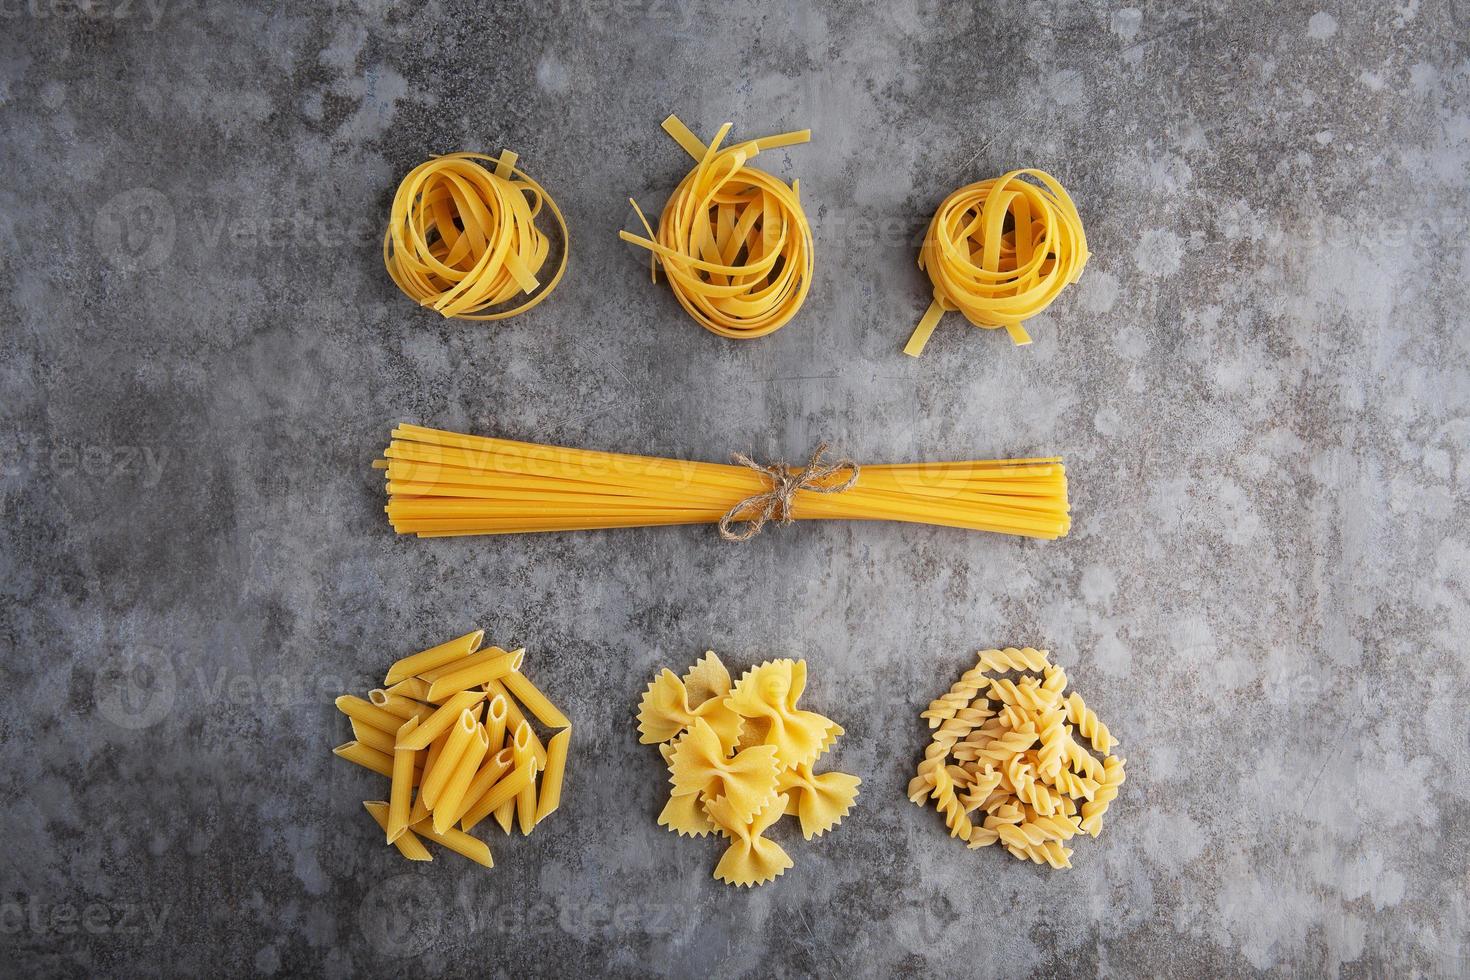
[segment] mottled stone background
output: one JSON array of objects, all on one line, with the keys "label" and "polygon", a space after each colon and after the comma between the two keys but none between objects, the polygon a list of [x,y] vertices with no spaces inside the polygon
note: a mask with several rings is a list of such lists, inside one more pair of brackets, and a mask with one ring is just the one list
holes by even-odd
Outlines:
[{"label": "mottled stone background", "polygon": [[[0,12],[1,511],[0,950],[6,969],[32,975],[650,975],[1466,974],[1470,969],[1468,634],[1470,627],[1470,287],[1470,10],[1464,2],[1104,4],[884,2],[765,6],[661,0],[316,4],[10,0]],[[735,449],[797,456],[825,437],[864,461],[1065,454],[1076,519],[1070,538],[1047,543],[900,525],[803,524],[735,548],[704,527],[425,542],[391,535],[370,461],[397,420],[581,446],[715,460]],[[477,625],[530,651],[529,670],[570,710],[578,731],[563,811],[531,839],[497,840],[490,874],[450,855],[412,866],[388,849],[359,806],[383,781],[328,754],[349,732],[331,696],[368,688],[390,659]],[[809,701],[847,726],[832,763],[863,776],[861,805],[837,831],[811,844],[782,828],[796,867],[772,886],[738,892],[710,880],[719,848],[656,827],[664,781],[656,752],[637,743],[631,712],[655,667],[683,667],[711,646],[739,668],[778,654],[809,658]],[[916,713],[987,645],[1046,645],[1121,737],[1130,776],[1105,832],[1061,874],[959,846],[901,793],[926,736]],[[796,321],[759,342],[730,343],[693,326],[616,230],[634,226],[628,196],[657,209],[688,163],[657,123],[672,110],[705,135],[727,120],[748,137],[810,125],[813,143],[761,158],[777,174],[800,177],[817,239],[817,283]],[[378,237],[396,179],[432,152],[505,146],[559,198],[573,232],[571,272],[550,302],[503,326],[445,322],[401,298],[381,268]],[[1076,195],[1094,254],[1083,280],[1031,324],[1032,347],[946,319],[922,360],[898,352],[929,296],[914,246],[931,209],[955,186],[1024,164],[1052,171]]]}]

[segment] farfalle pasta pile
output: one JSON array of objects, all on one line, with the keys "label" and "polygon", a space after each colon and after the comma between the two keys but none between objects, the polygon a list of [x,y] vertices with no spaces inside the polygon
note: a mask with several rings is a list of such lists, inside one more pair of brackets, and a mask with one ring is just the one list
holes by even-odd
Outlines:
[{"label": "farfalle pasta pile", "polygon": [[797,706],[806,684],[806,661],[779,658],[750,669],[735,682],[717,654],[708,651],[682,678],[666,668],[649,684],[638,709],[640,742],[658,745],[670,772],[671,795],[657,822],[681,835],[702,837],[716,831],[730,841],[713,874],[727,884],[751,886],[773,880],[794,864],[784,849],[762,835],[784,815],[796,816],[807,841],[832,829],[849,812],[858,794],[859,778],[845,773],[815,770],[816,763],[844,731],[834,720]]},{"label": "farfalle pasta pile", "polygon": [[[980,651],[975,665],[921,714],[935,733],[909,786],[908,797],[919,805],[932,800],[952,834],[974,849],[1000,843],[1015,857],[1058,868],[1070,867],[1071,848],[1065,844],[1080,833],[1098,837],[1104,815],[1125,779],[1124,760],[1111,753],[1118,741],[1076,691],[1066,696],[1067,678],[1062,668],[1049,662],[1047,650],[1006,648]],[[1104,756],[1100,761],[1089,748]]]}]

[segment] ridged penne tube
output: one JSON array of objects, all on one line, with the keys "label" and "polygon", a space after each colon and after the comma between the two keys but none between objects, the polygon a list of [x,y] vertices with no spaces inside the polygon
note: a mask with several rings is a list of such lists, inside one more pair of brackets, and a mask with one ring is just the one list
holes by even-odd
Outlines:
[{"label": "ridged penne tube", "polygon": [[334,748],[333,753],[347,760],[391,779],[393,770],[393,758],[387,754],[357,742],[353,741]]},{"label": "ridged penne tube", "polygon": [[535,772],[535,760],[527,760],[506,774],[489,789],[483,797],[466,812],[461,821],[462,829],[468,832],[489,815],[498,811],[505,806],[514,807],[515,801],[522,789],[533,780]]},{"label": "ridged penne tube", "polygon": [[482,628],[397,661],[389,668],[384,680],[384,685],[391,685],[422,672],[470,655],[479,649],[485,632]]},{"label": "ridged penne tube", "polygon": [[[526,785],[516,797],[515,805],[517,821],[523,835],[528,835],[535,824],[537,800],[537,788],[533,782]],[[519,729],[514,744],[514,750],[518,764],[534,757],[528,747],[523,748]],[[529,726],[522,722],[522,730],[529,732]]]},{"label": "ridged penne tube", "polygon": [[387,687],[386,692],[390,695],[397,695],[421,701],[426,701],[429,688],[429,684],[420,677],[411,677]]},{"label": "ridged penne tube", "polygon": [[[432,856],[419,838],[410,830],[406,829],[391,840],[403,856],[414,861],[432,861]],[[364,801],[364,807],[381,829],[386,833],[388,829],[389,803],[382,801]]]},{"label": "ridged penne tube", "polygon": [[456,763],[453,771],[434,804],[433,821],[436,831],[442,832],[453,826],[461,811],[461,804],[470,785],[478,772],[489,746],[488,734],[482,725],[477,725],[474,736]]},{"label": "ridged penne tube", "polygon": [[487,710],[487,717],[486,724],[490,740],[490,753],[496,753],[503,748],[508,714],[507,698],[497,693],[490,701]]},{"label": "ridged penne tube", "polygon": [[420,796],[431,811],[436,807],[439,794],[454,773],[460,758],[469,747],[478,729],[478,719],[473,709],[465,709],[461,713],[457,722],[450,730],[448,739],[443,750],[436,760],[431,770],[426,770],[420,789]]},{"label": "ridged penne tube", "polygon": [[438,736],[451,728],[460,717],[463,711],[475,705],[486,696],[483,690],[467,690],[457,693],[426,718],[422,719],[420,725],[401,743],[403,748],[416,749],[425,749]]},{"label": "ridged penne tube", "polygon": [[[447,729],[431,742],[426,753],[422,769],[425,773],[433,769],[448,742],[452,729]],[[430,811],[427,803],[424,798],[420,784],[420,791],[416,796],[409,823],[413,825],[430,816]]]},{"label": "ridged penne tube", "polygon": [[375,689],[369,692],[369,700],[375,706],[397,717],[401,720],[411,717],[427,717],[434,709],[415,700],[401,695],[390,694],[382,689]]},{"label": "ridged penne tube", "polygon": [[546,770],[542,777],[540,792],[535,813],[534,823],[538,824],[559,807],[570,738],[572,730],[569,725],[550,739],[548,746]]},{"label": "ridged penne tube", "polygon": [[417,833],[488,868],[494,867],[489,847],[485,842],[452,828],[442,832],[436,830],[431,820],[424,820],[410,828]]},{"label": "ridged penne tube", "polygon": [[395,751],[396,737],[394,733],[381,730],[365,723],[358,719],[349,719],[354,737],[358,742],[391,755]]},{"label": "ridged penne tube", "polygon": [[452,822],[457,823],[461,822],[469,811],[509,772],[513,769],[513,751],[505,747],[497,752],[487,754],[474,778],[465,792]]},{"label": "ridged penne tube", "polygon": [[571,721],[519,670],[519,665],[516,671],[505,675],[501,679],[502,684],[515,696],[522,706],[547,727],[555,729],[570,728]]},{"label": "ridged penne tube", "polygon": [[505,697],[507,710],[506,727],[507,732],[514,733],[522,723],[527,723],[531,750],[535,756],[538,769],[544,769],[546,757],[546,749],[538,735],[529,728],[528,720],[516,701],[501,681],[497,679],[485,684],[485,690]]},{"label": "ridged penne tube", "polygon": [[[389,817],[386,831],[388,843],[393,843],[396,838],[407,829],[412,806],[412,795],[414,786],[415,764],[418,752],[411,748],[394,748],[389,803]],[[420,721],[415,717],[405,721],[397,733],[400,741],[413,733]]]},{"label": "ridged penne tube", "polygon": [[349,717],[384,731],[395,732],[404,719],[372,704],[368,701],[351,695],[344,695],[334,699],[337,709]]},{"label": "ridged penne tube", "polygon": [[415,676],[431,686],[433,681],[463,669],[474,666],[480,665],[505,655],[506,651],[497,646],[492,646],[448,664],[426,670]]},{"label": "ridged penne tube", "polygon": [[431,682],[428,698],[433,701],[473,687],[479,687],[493,680],[501,678],[519,669],[524,657],[524,649],[503,654],[483,663],[461,668],[439,677]]}]

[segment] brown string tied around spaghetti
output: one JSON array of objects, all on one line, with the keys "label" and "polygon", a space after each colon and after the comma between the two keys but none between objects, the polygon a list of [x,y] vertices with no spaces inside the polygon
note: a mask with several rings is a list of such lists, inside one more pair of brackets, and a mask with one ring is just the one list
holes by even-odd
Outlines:
[{"label": "brown string tied around spaghetti", "polygon": [[[846,457],[829,464],[822,463],[828,446],[825,442],[818,444],[805,468],[788,467],[784,462],[762,465],[743,453],[733,453],[732,458],[735,462],[764,474],[771,480],[770,490],[743,499],[723,515],[719,522],[720,535],[727,541],[744,542],[759,534],[767,522],[774,520],[779,525],[792,523],[791,508],[798,491],[827,494],[844,492],[855,486],[860,474],[860,466],[854,461]],[[848,478],[840,484],[827,485],[825,481],[845,470],[851,470]],[[742,518],[738,515],[755,511],[754,517]],[[733,529],[738,525],[745,525],[739,530]]]}]

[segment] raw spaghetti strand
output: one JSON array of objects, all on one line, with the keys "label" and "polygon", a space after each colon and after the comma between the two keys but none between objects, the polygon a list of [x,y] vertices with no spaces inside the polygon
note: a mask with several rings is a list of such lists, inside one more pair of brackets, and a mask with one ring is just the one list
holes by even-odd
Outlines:
[{"label": "raw spaghetti strand", "polygon": [[[934,298],[903,351],[917,358],[945,311],[960,311],[973,325],[988,329],[1004,327],[1016,346],[1032,342],[1021,323],[1046,309],[1066,285],[1078,280],[1089,256],[1084,230],[1073,201],[1060,183],[1043,171],[1021,168],[994,179],[977,182],[954,191],[937,209],[924,239],[917,265],[931,277]],[[1022,179],[1030,175],[1043,186]]]},{"label": "raw spaghetti strand", "polygon": [[808,476],[806,468],[720,464],[601,452],[465,435],[405,424],[394,429],[391,442],[374,466],[385,471],[388,520],[398,533],[430,537],[692,524],[758,522],[762,514],[775,522],[818,519],[885,520],[977,530],[1046,539],[1062,537],[1071,528],[1065,471],[1059,457],[887,465],[838,462]]},{"label": "raw spaghetti strand", "polygon": [[[384,263],[393,281],[413,300],[448,317],[475,320],[499,320],[524,312],[544,300],[559,283],[566,269],[569,242],[564,218],[547,191],[515,166],[517,155],[507,149],[497,158],[465,152],[440,155],[416,167],[403,179],[396,192],[383,245]],[[544,286],[538,276],[550,255],[551,241],[534,223],[544,203],[552,214],[561,234],[561,255],[556,269]],[[512,309],[487,312],[522,295],[527,299]]]},{"label": "raw spaghetti strand", "polygon": [[719,147],[732,127],[724,123],[708,147],[672,114],[661,125],[697,162],[667,201],[656,234],[636,201],[630,200],[647,233],[647,239],[622,230],[620,238],[650,250],[653,281],[661,265],[676,298],[693,319],[712,332],[731,339],[750,339],[770,334],[787,323],[800,308],[809,290],[814,268],[812,231],[800,204],[798,180],[789,185],[747,163],[763,150],[809,142],[809,129]]}]

